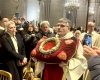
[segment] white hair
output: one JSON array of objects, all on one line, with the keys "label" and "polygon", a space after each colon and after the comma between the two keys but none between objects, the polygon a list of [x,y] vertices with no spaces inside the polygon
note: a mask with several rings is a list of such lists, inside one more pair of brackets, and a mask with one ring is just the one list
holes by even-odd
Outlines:
[{"label": "white hair", "polygon": [[43,21],[40,23],[40,27],[41,27],[45,24],[47,24],[49,27],[50,25],[49,21]]}]

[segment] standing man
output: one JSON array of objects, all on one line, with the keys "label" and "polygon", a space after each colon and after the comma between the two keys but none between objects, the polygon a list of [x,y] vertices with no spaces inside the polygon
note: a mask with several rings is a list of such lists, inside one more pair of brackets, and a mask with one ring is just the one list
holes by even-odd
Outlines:
[{"label": "standing man", "polygon": [[2,57],[3,52],[1,39],[2,35],[5,33],[5,29],[2,24],[3,24],[2,20],[3,20],[0,16],[0,69],[4,69],[5,71],[6,66],[3,64]]},{"label": "standing man", "polygon": [[54,35],[50,30],[50,23],[47,21],[42,21],[40,24],[40,29],[38,33],[36,34],[37,42],[39,40],[44,36],[48,37],[47,38],[55,36]]},{"label": "standing man", "polygon": [[[64,65],[62,66],[64,74],[63,75],[63,80],[67,80],[65,79],[70,80],[79,80],[82,75],[84,72],[84,71],[87,67],[87,61],[83,55],[83,48],[80,41],[77,43],[76,53],[75,51],[75,56],[74,56],[66,63],[60,65]],[[57,25],[58,28],[57,31],[58,29],[57,33],[61,39],[65,39],[65,40],[74,36],[72,33],[71,31],[70,33],[71,22],[67,19],[62,19],[64,18],[60,19],[59,18]],[[64,66],[65,68],[64,64],[68,64],[65,69]],[[67,51],[66,52],[67,54]]]},{"label": "standing man", "polygon": [[4,50],[4,54],[3,55],[4,59],[3,59],[8,68],[9,72],[12,74],[13,80],[22,80],[22,66],[26,64],[27,63],[27,59],[25,55],[25,49],[23,41],[20,35],[17,33],[15,23],[13,21],[9,21],[7,24],[7,31],[2,37],[2,45]]},{"label": "standing man", "polygon": [[[60,43],[60,48],[58,47],[56,47],[57,50],[56,51],[52,51],[52,53],[49,52],[49,51],[47,48],[47,53],[48,55],[43,54],[40,50],[39,52],[38,49],[39,44],[38,43],[36,47],[32,52],[32,56],[36,57],[40,62],[41,64],[42,62],[42,69],[38,69],[38,70],[43,70],[43,80],[79,80],[82,75],[84,72],[84,71],[87,67],[87,62],[84,56],[83,55],[83,48],[79,40],[74,37],[72,33],[73,32],[70,32],[71,23],[68,19],[64,18],[60,19],[59,18],[57,25],[56,24],[57,30],[57,35],[61,41],[56,43]],[[45,48],[46,48],[50,47],[51,45],[46,45]],[[45,41],[45,39],[43,39],[44,43]],[[53,49],[51,47],[51,49],[50,52]],[[49,56],[49,53],[51,54]],[[40,41],[42,42],[42,40]],[[49,42],[47,43],[49,44]],[[42,47],[44,47],[43,45]],[[42,53],[43,55],[41,55]],[[44,57],[42,56],[44,55]],[[51,60],[50,58],[51,56]],[[42,71],[38,71],[40,72]],[[50,61],[52,62],[49,62]]]},{"label": "standing man", "polygon": [[95,23],[91,21],[89,21],[87,27],[87,33],[82,34],[84,40],[84,36],[87,34],[91,35],[92,41],[92,46],[100,47],[99,39],[100,35],[94,30],[95,26]]},{"label": "standing man", "polygon": [[100,34],[99,34],[94,30],[96,26],[95,24],[96,23],[91,21],[89,22],[88,23],[87,33],[91,34],[92,40],[92,46],[95,46],[100,48],[100,43],[98,39],[99,39],[100,35]]},{"label": "standing man", "polygon": [[[91,42],[90,44],[92,45],[90,47],[96,46],[95,47],[100,48],[100,43],[99,40],[100,40],[100,34],[97,33],[94,29],[96,26],[95,26],[95,22],[91,21],[89,21],[87,26],[87,32],[86,33],[82,34],[83,37],[83,42],[85,38],[85,35],[89,36],[88,35],[91,36],[91,39],[89,40],[88,38],[88,42]],[[90,74],[89,74],[89,70],[87,69],[85,73],[84,80],[91,80]],[[88,58],[87,55],[88,53],[84,52],[84,55],[87,59],[88,60]],[[87,46],[89,46],[88,44]],[[90,41],[90,40],[92,40]]]},{"label": "standing man", "polygon": [[0,35],[1,37],[6,30],[7,24],[9,20],[8,18],[0,18]]}]

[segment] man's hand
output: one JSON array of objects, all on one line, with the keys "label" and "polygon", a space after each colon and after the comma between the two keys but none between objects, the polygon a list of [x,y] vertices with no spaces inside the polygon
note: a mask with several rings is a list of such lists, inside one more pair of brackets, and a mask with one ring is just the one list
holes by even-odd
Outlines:
[{"label": "man's hand", "polygon": [[100,48],[98,48],[94,46],[93,47],[93,48],[98,55],[100,55]]},{"label": "man's hand", "polygon": [[[88,46],[85,45],[83,46],[84,50],[84,56],[87,58],[94,56],[98,56],[98,52],[97,54],[98,48],[95,49],[95,47],[92,48]],[[99,51],[100,52],[100,48]],[[100,53],[99,53],[99,54],[100,54]]]},{"label": "man's hand", "polygon": [[24,65],[27,63],[27,58],[25,56],[21,64]]}]

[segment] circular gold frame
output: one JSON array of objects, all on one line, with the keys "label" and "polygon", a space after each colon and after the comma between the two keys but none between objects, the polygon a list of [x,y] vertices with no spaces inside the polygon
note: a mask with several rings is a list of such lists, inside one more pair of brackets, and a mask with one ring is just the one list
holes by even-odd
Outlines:
[{"label": "circular gold frame", "polygon": [[[45,40],[40,44],[39,49],[40,52],[45,55],[50,54],[51,54],[57,50],[58,50],[58,49],[60,46],[60,41],[58,37],[51,37],[53,38],[49,38]],[[52,48],[49,50],[45,50],[44,51],[43,46],[48,42],[50,41],[54,41],[56,45]]]}]

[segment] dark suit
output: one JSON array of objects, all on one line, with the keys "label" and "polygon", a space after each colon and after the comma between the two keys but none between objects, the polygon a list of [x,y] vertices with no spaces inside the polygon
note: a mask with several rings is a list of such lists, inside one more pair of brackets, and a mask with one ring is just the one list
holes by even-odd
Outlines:
[{"label": "dark suit", "polygon": [[94,56],[96,57],[91,57],[88,61],[88,67],[90,71],[91,79],[94,80],[100,80],[100,56]]},{"label": "dark suit", "polygon": [[22,70],[21,72],[22,68],[23,67],[19,67],[17,64],[17,63],[20,59],[21,62],[24,58],[25,56],[25,49],[23,41],[21,37],[17,32],[16,35],[16,36],[18,48],[18,54],[16,51],[14,47],[13,43],[9,34],[7,33],[5,33],[2,37],[2,43],[4,51],[3,57],[5,58],[3,59],[7,66],[9,70],[12,74],[13,76],[13,80],[21,80],[20,77]]},{"label": "dark suit", "polygon": [[5,30],[0,29],[0,69],[6,70],[6,66],[3,62],[2,59],[3,57],[2,58],[3,51],[2,44],[1,39],[2,41],[1,37],[5,34]]}]

